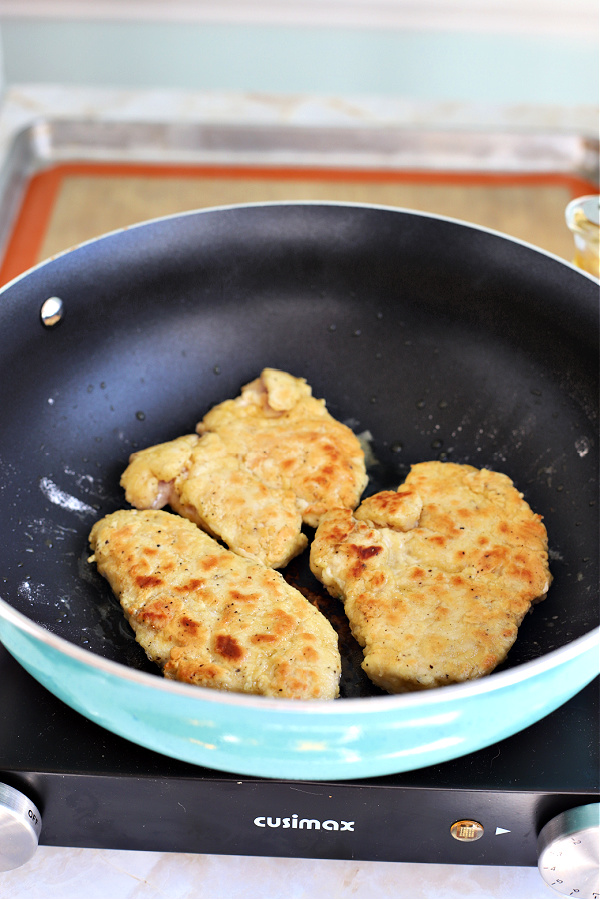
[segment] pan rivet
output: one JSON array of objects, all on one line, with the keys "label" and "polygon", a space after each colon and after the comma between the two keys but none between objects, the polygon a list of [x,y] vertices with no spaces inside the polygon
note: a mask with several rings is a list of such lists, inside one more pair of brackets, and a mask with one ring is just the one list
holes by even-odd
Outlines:
[{"label": "pan rivet", "polygon": [[49,328],[56,326],[62,320],[64,309],[63,301],[58,297],[54,296],[47,299],[42,305],[40,314],[43,325]]}]

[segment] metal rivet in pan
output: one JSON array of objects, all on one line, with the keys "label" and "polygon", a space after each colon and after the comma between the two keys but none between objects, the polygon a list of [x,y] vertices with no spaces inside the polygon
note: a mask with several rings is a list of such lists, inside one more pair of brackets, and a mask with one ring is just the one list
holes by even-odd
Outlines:
[{"label": "metal rivet in pan", "polygon": [[62,319],[64,312],[64,306],[63,301],[58,297],[54,296],[47,299],[42,305],[40,314],[43,325],[49,328],[56,326]]}]

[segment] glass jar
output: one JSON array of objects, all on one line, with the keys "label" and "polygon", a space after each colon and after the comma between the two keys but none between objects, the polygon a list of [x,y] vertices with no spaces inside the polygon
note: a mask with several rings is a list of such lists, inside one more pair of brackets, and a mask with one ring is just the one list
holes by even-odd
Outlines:
[{"label": "glass jar", "polygon": [[574,199],[567,206],[565,212],[566,223],[573,235],[575,246],[574,264],[598,278],[599,274],[600,246],[599,242],[600,232],[600,195],[589,195]]}]

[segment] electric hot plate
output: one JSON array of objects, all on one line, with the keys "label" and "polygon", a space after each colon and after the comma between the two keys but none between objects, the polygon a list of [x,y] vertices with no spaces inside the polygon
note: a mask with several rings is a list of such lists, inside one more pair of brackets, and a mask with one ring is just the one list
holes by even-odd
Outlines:
[{"label": "electric hot plate", "polygon": [[440,765],[386,777],[350,781],[308,782],[263,779],[218,772],[177,761],[128,742],[83,717],[45,690],[0,645],[0,782],[23,793],[41,819],[41,845],[200,853],[457,864],[532,866],[537,865],[537,837],[543,826],[563,812],[598,802],[599,789],[598,678],[556,711],[520,733],[486,749]]}]

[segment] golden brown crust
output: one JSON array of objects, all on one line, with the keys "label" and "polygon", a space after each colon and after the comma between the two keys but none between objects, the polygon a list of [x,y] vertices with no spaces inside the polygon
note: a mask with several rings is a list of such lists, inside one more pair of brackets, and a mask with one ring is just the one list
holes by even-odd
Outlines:
[{"label": "golden brown crust", "polygon": [[516,638],[518,626],[531,605],[545,597],[551,578],[548,567],[546,531],[539,515],[534,514],[506,475],[450,463],[428,462],[415,465],[398,492],[383,492],[364,501],[353,516],[351,510],[335,509],[323,517],[311,549],[311,569],[333,595],[342,598],[354,635],[365,650],[364,669],[375,683],[391,692],[429,688],[487,675],[503,660]]},{"label": "golden brown crust", "polygon": [[337,696],[341,668],[336,633],[322,614],[273,570],[225,549],[187,520],[163,511],[122,510],[102,518],[90,532],[93,560],[119,600],[127,618],[147,655],[161,667],[166,677],[210,688],[294,699],[331,699]]},{"label": "golden brown crust", "polygon": [[330,416],[323,400],[314,399],[306,381],[273,369],[264,369],[260,377],[242,389],[241,396],[215,406],[197,426],[198,435],[187,435],[133,454],[121,480],[128,502],[139,509],[161,508],[167,504],[242,555],[278,569],[284,566],[307,546],[307,540],[301,531],[303,522],[315,527],[326,509],[339,505],[355,508],[367,481],[364,454],[357,438],[350,429]]},{"label": "golden brown crust", "polygon": [[127,501],[138,509],[159,508],[168,503],[173,510],[196,524],[210,535],[221,539],[239,554],[274,568],[283,567],[306,547],[307,539],[301,531],[302,520],[293,492],[280,489],[269,489],[230,452],[217,434],[207,434],[201,438],[197,435],[189,435],[134,453],[121,479]]},{"label": "golden brown crust", "polygon": [[210,410],[197,427],[198,433],[217,432],[226,444],[242,457],[247,468],[269,487],[293,491],[297,498],[303,521],[314,528],[327,509],[337,506],[356,507],[367,482],[364,455],[360,442],[351,429],[334,419],[327,411],[324,400],[315,398],[305,380],[275,369],[265,368],[259,378],[244,387],[239,397],[222,403]]}]

